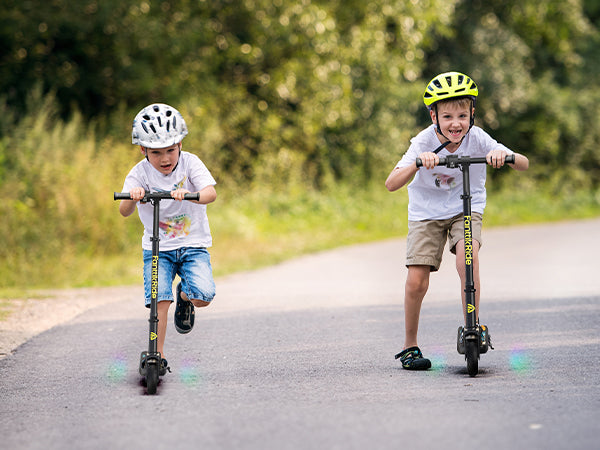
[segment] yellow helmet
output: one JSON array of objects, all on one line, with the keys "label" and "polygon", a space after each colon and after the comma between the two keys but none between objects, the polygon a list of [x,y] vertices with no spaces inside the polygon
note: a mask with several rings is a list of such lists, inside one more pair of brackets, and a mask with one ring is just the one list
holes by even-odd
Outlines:
[{"label": "yellow helmet", "polygon": [[423,100],[426,106],[429,107],[436,102],[452,98],[465,97],[471,97],[474,101],[478,94],[478,88],[474,81],[468,76],[458,72],[447,72],[438,75],[429,82],[426,88],[423,96]]}]

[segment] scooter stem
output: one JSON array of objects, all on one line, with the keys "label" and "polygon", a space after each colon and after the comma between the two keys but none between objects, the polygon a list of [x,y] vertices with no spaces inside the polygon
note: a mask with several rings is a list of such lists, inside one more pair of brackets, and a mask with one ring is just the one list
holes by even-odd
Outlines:
[{"label": "scooter stem", "polygon": [[159,234],[159,224],[160,198],[155,198],[151,200],[154,208],[153,215],[153,234],[151,238],[152,244],[151,286],[151,299],[149,325],[149,345],[148,352],[152,355],[157,353],[157,347],[158,315],[157,311],[158,295],[158,272],[159,250],[159,243],[160,239]]},{"label": "scooter stem", "polygon": [[471,330],[476,328],[477,322],[475,300],[475,292],[473,268],[473,247],[471,202],[470,185],[469,163],[459,164],[463,177],[463,194],[461,197],[463,201],[463,215],[464,237],[465,265],[465,282],[466,318],[466,329]]}]

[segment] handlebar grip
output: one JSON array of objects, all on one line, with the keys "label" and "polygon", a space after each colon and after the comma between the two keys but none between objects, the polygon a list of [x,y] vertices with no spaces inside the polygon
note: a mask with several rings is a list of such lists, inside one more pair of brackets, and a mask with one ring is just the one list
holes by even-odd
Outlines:
[{"label": "handlebar grip", "polygon": [[511,164],[515,163],[515,155],[513,154],[509,154],[511,155],[507,155],[505,159],[505,163],[509,163]]},{"label": "handlebar grip", "polygon": [[200,199],[200,195],[199,192],[195,192],[197,193],[189,193],[184,195],[184,200],[198,200]]},{"label": "handlebar grip", "polygon": [[[445,157],[439,157],[439,161],[440,162],[437,164],[441,166],[446,164],[446,160]],[[421,167],[423,166],[422,161],[421,159],[417,157],[416,160],[416,167]]]},{"label": "handlebar grip", "polygon": [[129,193],[125,192],[114,192],[114,200],[130,200],[131,198]]}]

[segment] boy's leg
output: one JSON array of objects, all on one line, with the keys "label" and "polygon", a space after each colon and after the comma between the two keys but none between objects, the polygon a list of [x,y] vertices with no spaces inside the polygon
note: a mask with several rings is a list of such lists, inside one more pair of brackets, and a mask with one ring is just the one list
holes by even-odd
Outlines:
[{"label": "boy's leg", "polygon": [[[463,307],[463,312],[466,321],[466,294],[464,290],[466,278],[465,252],[464,237],[464,229],[463,216],[459,215],[454,218],[449,231],[449,247],[451,252],[455,254],[456,258],[456,268],[460,278],[461,284],[461,295]],[[479,260],[478,255],[482,240],[482,214],[473,211],[471,218],[472,248],[472,255],[473,279],[475,291],[475,295],[476,317],[479,317],[480,282],[479,271]]]},{"label": "boy's leg", "polygon": [[215,285],[212,273],[212,267],[210,261],[210,255],[206,249],[202,248],[186,248],[181,257],[179,274],[182,280],[182,285],[181,298],[187,301],[191,301],[194,306],[201,307],[207,307],[215,296]]},{"label": "boy's leg", "polygon": [[164,345],[166,334],[168,315],[168,311],[172,301],[160,301],[157,306],[158,321],[157,338],[157,351],[161,354],[162,358],[166,358],[164,352]]},{"label": "boy's leg", "polygon": [[430,273],[437,270],[441,263],[443,251],[447,236],[448,221],[432,221],[409,221],[409,229],[407,237],[407,253],[406,264],[408,271],[405,287],[405,335],[404,350],[417,346],[417,335],[422,302],[428,289]]},{"label": "boy's leg", "polygon": [[[159,321],[157,327],[157,350],[164,357],[164,345],[165,341],[169,307],[173,300],[172,284],[175,275],[174,262],[175,253],[171,251],[159,252],[158,267],[158,277],[157,308],[157,316]],[[152,252],[147,250],[143,250],[144,268],[145,306],[150,309],[152,284]]]},{"label": "boy's leg", "polygon": [[179,268],[178,273],[181,278],[181,283],[177,288],[178,298],[176,310],[174,319],[176,328],[180,333],[187,333],[193,328],[194,316],[194,307],[207,307],[215,296],[215,286],[212,274],[212,268],[210,262],[210,255],[206,249],[202,248],[185,248],[180,250]]},{"label": "boy's leg", "polygon": [[405,336],[404,349],[418,346],[417,341],[417,337],[420,313],[422,302],[427,291],[429,283],[429,278],[431,270],[431,266],[421,265],[412,265],[408,267],[408,273],[405,288],[405,297],[404,301],[405,313]]}]

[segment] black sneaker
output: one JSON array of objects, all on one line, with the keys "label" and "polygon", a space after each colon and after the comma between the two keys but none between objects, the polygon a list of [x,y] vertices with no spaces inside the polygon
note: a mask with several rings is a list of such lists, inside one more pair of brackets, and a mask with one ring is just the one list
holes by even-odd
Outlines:
[{"label": "black sneaker", "polygon": [[395,355],[395,359],[400,359],[402,364],[402,368],[409,370],[428,370],[431,366],[431,361],[423,357],[421,350],[417,346],[411,347],[404,350],[400,353]]},{"label": "black sneaker", "polygon": [[179,283],[176,290],[177,294],[177,302],[174,317],[174,322],[176,330],[180,333],[183,334],[189,333],[192,329],[194,325],[195,312],[194,311],[194,305],[189,301],[183,300],[181,297],[181,283]]}]

